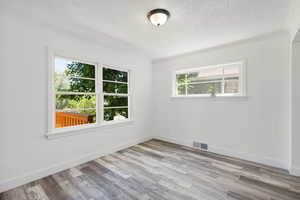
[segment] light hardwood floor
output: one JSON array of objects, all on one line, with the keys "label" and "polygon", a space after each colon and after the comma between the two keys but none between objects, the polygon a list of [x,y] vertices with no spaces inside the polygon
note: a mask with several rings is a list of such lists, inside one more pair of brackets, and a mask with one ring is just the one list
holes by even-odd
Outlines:
[{"label": "light hardwood floor", "polygon": [[151,199],[156,200],[194,200],[194,199],[205,200],[300,200],[300,178],[291,176],[284,170],[269,167],[254,163],[212,153],[203,152],[182,146],[157,140],[152,140],[147,142],[95,160],[76,167],[30,183],[1,194],[0,195],[0,200],[94,200],[98,199],[109,200],[117,199],[120,200],[147,200]]}]

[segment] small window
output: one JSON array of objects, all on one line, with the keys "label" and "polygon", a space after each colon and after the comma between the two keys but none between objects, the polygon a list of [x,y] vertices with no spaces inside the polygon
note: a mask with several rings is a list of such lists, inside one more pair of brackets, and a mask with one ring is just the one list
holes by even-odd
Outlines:
[{"label": "small window", "polygon": [[52,55],[51,58],[50,72],[49,99],[49,132],[54,133],[58,130],[72,130],[77,127],[90,127],[90,125],[101,125],[107,122],[118,122],[126,120],[130,120],[130,99],[129,76],[129,71],[117,68],[110,67],[97,63],[81,61]]},{"label": "small window", "polygon": [[240,63],[226,64],[216,66],[204,67],[193,69],[177,71],[176,74],[174,88],[174,95],[177,96],[240,96],[245,95],[244,87],[243,66],[243,62],[238,62]]},{"label": "small window", "polygon": [[104,109],[103,120],[106,121],[117,121],[124,120],[128,119],[129,115],[129,111],[128,108],[129,104],[128,76],[128,72],[124,71],[117,70],[109,68],[103,68],[103,104],[103,111]]}]

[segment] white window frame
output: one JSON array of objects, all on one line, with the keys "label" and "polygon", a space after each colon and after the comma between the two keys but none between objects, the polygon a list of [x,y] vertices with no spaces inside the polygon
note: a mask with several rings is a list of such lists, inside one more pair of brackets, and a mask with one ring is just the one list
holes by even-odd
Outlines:
[{"label": "white window frame", "polygon": [[[118,126],[129,122],[133,122],[132,105],[132,88],[131,86],[132,70],[128,69],[129,68],[118,67],[106,64],[102,64],[102,62],[98,60],[84,57],[62,51],[57,50],[53,50],[49,48],[48,51],[48,115],[48,126],[46,134],[46,137],[50,139],[62,136],[77,134],[82,133],[81,129],[82,130],[93,128],[111,126]],[[55,62],[55,57],[58,57],[93,65],[95,66],[95,93],[83,93],[86,94],[91,94],[96,95],[96,122],[92,124],[86,124],[82,125],[65,127],[57,128],[55,126],[56,121],[55,117],[56,107],[56,94],[54,82]],[[103,81],[102,73],[104,68],[108,68],[124,72],[127,72],[127,78],[128,92],[126,96],[128,96],[128,118],[123,120],[115,121],[104,121],[104,102]],[[71,94],[84,94],[79,92],[75,92]],[[70,91],[65,94],[70,94]],[[124,96],[125,94],[120,94]],[[58,92],[61,94],[62,92]],[[114,95],[118,96],[118,94]]]},{"label": "white window frame", "polygon": [[[174,71],[172,75],[172,97],[179,98],[200,97],[211,97],[211,95],[209,94],[192,94],[188,95],[186,91],[186,95],[178,95],[177,92],[177,80],[176,78],[177,74],[196,72],[202,69],[212,68],[216,68],[220,67],[224,68],[228,66],[236,65],[236,64],[240,65],[240,71],[238,75],[239,79],[239,93],[229,93],[225,94],[225,93],[220,94],[216,94],[215,98],[216,97],[246,97],[246,62],[244,61],[239,61],[235,62],[229,62],[231,63],[212,65],[194,68],[182,69]],[[210,76],[210,78],[222,78],[222,91],[224,87],[224,79],[227,77],[234,77],[231,75],[221,75],[219,76]]]}]

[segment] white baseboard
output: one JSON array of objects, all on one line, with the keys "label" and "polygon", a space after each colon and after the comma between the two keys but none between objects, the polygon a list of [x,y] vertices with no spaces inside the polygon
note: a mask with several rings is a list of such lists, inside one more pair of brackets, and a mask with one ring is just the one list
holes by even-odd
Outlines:
[{"label": "white baseboard", "polygon": [[296,167],[294,166],[292,167],[291,167],[290,171],[289,169],[290,174],[296,176],[300,177],[300,167]]},{"label": "white baseboard", "polygon": [[[209,152],[211,152],[223,155],[239,158],[245,160],[251,161],[262,164],[278,168],[285,169],[287,170],[288,168],[288,161],[286,161],[276,160],[272,158],[255,155],[250,153],[242,152],[237,152],[229,149],[219,148],[209,145]],[[193,141],[185,140],[184,141],[175,139],[157,136],[158,137],[154,137],[154,138],[165,141],[173,143],[190,147],[192,147]]]},{"label": "white baseboard", "polygon": [[143,138],[137,139],[118,146],[119,147],[104,149],[100,150],[100,151],[87,154],[77,159],[53,165],[50,167],[38,170],[22,176],[13,178],[8,180],[1,181],[0,184],[0,193],[14,188],[19,186],[39,179],[56,173],[73,167],[90,161],[95,159],[118,151],[135,145],[152,139],[152,137],[145,137]]}]

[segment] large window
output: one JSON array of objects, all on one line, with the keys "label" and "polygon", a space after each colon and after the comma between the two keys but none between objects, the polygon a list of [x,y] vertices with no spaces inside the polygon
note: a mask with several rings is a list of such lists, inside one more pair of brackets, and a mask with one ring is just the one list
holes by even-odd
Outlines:
[{"label": "large window", "polygon": [[99,125],[129,120],[130,112],[130,104],[129,71],[117,68],[109,67],[98,63],[79,61],[75,59],[71,59],[58,56],[52,56],[50,79],[49,104],[50,111],[49,115],[50,119],[49,121],[50,131],[55,132],[54,130],[63,130],[71,128]]},{"label": "large window", "polygon": [[220,65],[205,67],[201,67],[196,69],[192,69],[176,71],[174,79],[174,96],[230,96],[241,96],[245,95],[244,65],[243,62],[238,62],[236,63],[224,64]]}]

